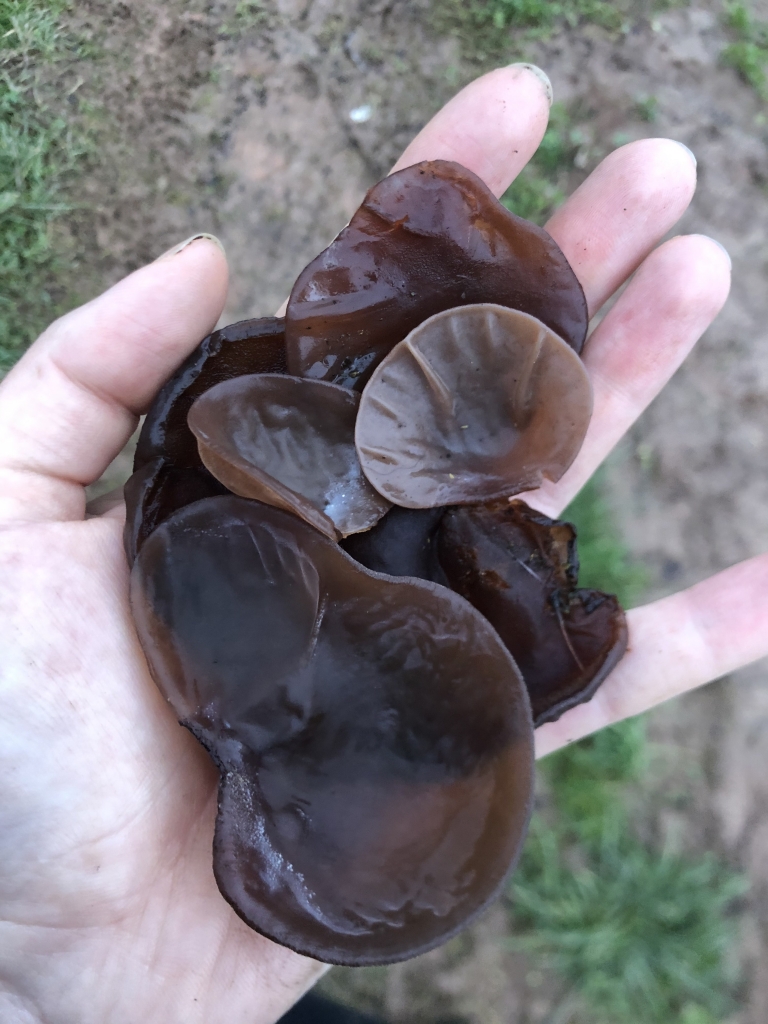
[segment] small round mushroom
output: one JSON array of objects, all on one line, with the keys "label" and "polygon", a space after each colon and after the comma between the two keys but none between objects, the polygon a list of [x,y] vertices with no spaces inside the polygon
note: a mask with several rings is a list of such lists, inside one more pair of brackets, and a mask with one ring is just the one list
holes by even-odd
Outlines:
[{"label": "small round mushroom", "polygon": [[209,471],[233,493],[280,507],[299,515],[332,539],[367,530],[385,514],[390,504],[372,488],[362,473],[354,445],[354,427],[360,395],[334,385],[276,374],[242,375],[211,388],[194,403],[188,417],[189,427],[197,439],[201,459]]},{"label": "small round mushroom", "polygon": [[413,329],[434,314],[452,307],[489,301],[537,316],[579,353],[587,336],[588,312],[583,290],[564,254],[545,230],[509,212],[474,173],[454,162],[437,160],[422,162],[394,173],[373,186],[347,226],[331,244],[302,271],[294,285],[286,310],[286,351],[290,373],[361,389],[380,360]]},{"label": "small round mushroom", "polygon": [[535,726],[556,720],[568,709],[590,699],[627,650],[627,623],[615,596],[579,587],[575,529],[571,524],[553,520],[532,510],[523,501],[501,501],[483,506],[455,508],[445,511],[437,535],[438,558],[452,589],[464,596],[494,627],[521,669],[531,700]]},{"label": "small round mushroom", "polygon": [[489,303],[448,310],[429,319],[398,344],[379,366],[362,394],[355,435],[362,470],[376,489],[392,503],[409,508],[484,502],[540,486],[544,477],[556,481],[563,475],[580,449],[591,416],[593,392],[580,357],[544,324],[528,314]]},{"label": "small round mushroom", "polygon": [[197,468],[201,466],[196,442],[187,425],[187,416],[194,401],[212,387],[226,380],[245,374],[287,372],[283,318],[269,317],[237,322],[214,332],[202,341],[160,390],[148,411],[137,445],[134,469],[138,469],[148,461],[160,457],[167,459],[178,468]]},{"label": "small round mushroom", "polygon": [[435,584],[371,574],[305,522],[278,509],[235,497],[218,497],[187,506],[156,529],[142,546],[132,571],[131,598],[134,617],[153,677],[179,717],[211,754],[221,774],[213,866],[221,892],[247,924],[283,945],[323,961],[356,965],[386,963],[422,953],[454,935],[498,894],[520,851],[530,813],[533,775],[533,732],[527,695],[518,669],[489,623],[462,598]]},{"label": "small round mushroom", "polygon": [[208,334],[160,390],[149,409],[140,433],[133,465],[134,474],[125,486],[126,518],[123,540],[129,564],[133,562],[137,549],[156,526],[174,511],[200,498],[225,493],[226,489],[211,476],[200,459],[196,441],[187,424],[188,412],[196,398],[218,383],[242,374],[260,372],[282,373],[286,371],[284,319],[271,317],[241,321]]}]

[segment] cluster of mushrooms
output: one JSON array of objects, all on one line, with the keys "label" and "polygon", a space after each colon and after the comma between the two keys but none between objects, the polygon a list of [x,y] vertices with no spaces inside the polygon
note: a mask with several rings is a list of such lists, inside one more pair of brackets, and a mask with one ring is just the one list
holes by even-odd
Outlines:
[{"label": "cluster of mushrooms", "polygon": [[579,451],[591,414],[591,388],[579,354],[588,330],[584,292],[561,251],[545,231],[507,211],[475,175],[455,163],[435,160],[397,172],[373,187],[347,227],[297,278],[284,316],[237,323],[209,335],[159,393],[144,424],[127,493],[126,551],[132,564],[131,601],[138,633],[154,679],[179,719],[205,747],[221,773],[213,868],[222,895],[251,927],[287,947],[329,963],[382,964],[417,955],[450,938],[494,899],[517,860],[533,801],[533,729],[592,696],[627,647],[625,617],[614,596],[578,588],[574,529],[510,498],[561,476]]}]

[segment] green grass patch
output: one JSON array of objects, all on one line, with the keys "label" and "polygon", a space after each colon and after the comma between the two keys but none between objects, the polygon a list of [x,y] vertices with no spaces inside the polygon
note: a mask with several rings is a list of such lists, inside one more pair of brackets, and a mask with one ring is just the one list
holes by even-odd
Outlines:
[{"label": "green grass patch", "polygon": [[728,969],[728,954],[734,940],[734,927],[728,911],[735,898],[745,890],[741,881],[709,855],[695,860],[649,849],[626,835],[622,840],[613,833],[588,846],[572,841],[565,830],[538,823],[532,829],[522,866],[513,887],[515,921],[523,930],[516,944],[562,977],[588,1008],[588,1020],[597,1024],[665,1024],[678,1019],[717,1021],[732,1008],[733,973]]},{"label": "green grass patch", "polygon": [[455,35],[460,41],[463,56],[470,61],[482,63],[504,57],[522,56],[527,43],[550,35],[553,30],[563,25],[572,27],[584,22],[595,23],[614,31],[622,27],[629,4],[611,0],[513,0],[433,0],[431,11],[433,24],[438,33]]},{"label": "green grass patch", "polygon": [[64,0],[0,0],[0,371],[7,369],[58,311],[58,302],[53,284],[64,263],[53,242],[52,225],[68,208],[63,187],[85,151],[83,140],[76,138],[66,120],[45,98],[48,92],[41,77],[51,65],[72,54],[73,43],[62,27],[61,17],[67,6]]},{"label": "green grass patch", "polygon": [[454,35],[459,40],[463,57],[471,62],[484,64],[505,58],[524,57],[528,44],[549,37],[558,28],[575,28],[580,25],[595,24],[613,33],[627,30],[633,23],[653,13],[689,6],[691,0],[653,0],[639,5],[637,0],[431,0],[431,21],[438,33]]},{"label": "green grass patch", "polygon": [[721,59],[723,63],[735,69],[747,84],[752,86],[763,99],[768,99],[768,78],[766,74],[768,63],[768,22],[755,18],[747,5],[738,1],[725,3],[725,22],[733,37],[733,41],[722,52]]},{"label": "green grass patch", "polygon": [[633,606],[641,596],[649,581],[649,576],[645,567],[633,561],[616,525],[615,516],[603,497],[603,478],[599,473],[591,479],[563,513],[563,518],[574,523],[577,529],[580,564],[579,582],[581,586],[598,589],[615,594],[624,608]]},{"label": "green grass patch", "polygon": [[273,14],[262,0],[238,0],[230,18],[224,21],[222,28],[223,33],[237,39],[251,32],[270,29],[274,27],[275,18]]},{"label": "green grass patch", "polygon": [[648,123],[655,123],[658,113],[658,100],[656,96],[651,94],[637,97],[635,105],[635,111],[639,119]]},{"label": "green grass patch", "polygon": [[[652,759],[643,718],[628,720],[555,753],[542,762],[541,771],[546,794],[545,807],[534,819],[521,864],[511,884],[511,904],[516,933],[512,943],[561,976],[584,1010],[590,1024],[667,1024],[673,1020],[688,1024],[714,1024],[732,1007],[735,978],[728,953],[736,936],[732,905],[745,888],[743,880],[710,856],[689,858],[655,848],[640,839],[632,823],[643,811]],[[632,562],[603,499],[599,477],[585,488],[563,515],[578,526],[582,584],[618,593],[623,603],[632,603],[641,593],[645,576]]]},{"label": "green grass patch", "polygon": [[502,198],[502,203],[513,212],[540,225],[544,224],[555,208],[565,200],[564,176],[569,171],[581,140],[578,130],[573,127],[569,113],[562,104],[556,103],[552,106],[548,127],[537,152],[511,185]]}]

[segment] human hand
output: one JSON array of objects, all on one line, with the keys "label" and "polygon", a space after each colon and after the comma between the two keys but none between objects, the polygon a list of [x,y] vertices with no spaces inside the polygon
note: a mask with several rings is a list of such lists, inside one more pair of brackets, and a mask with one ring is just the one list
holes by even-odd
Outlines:
[{"label": "human hand", "polygon": [[[84,486],[97,479],[125,442],[163,381],[212,327],[224,306],[226,265],[218,246],[203,239],[137,273],[53,325],[0,385],[0,625],[4,638],[0,682],[0,1019],[16,1024],[155,1024],[266,1024],[276,1019],[320,973],[320,966],[264,939],[247,928],[218,894],[210,868],[217,774],[200,746],[180,727],[150,679],[131,621],[120,508],[86,520]],[[547,514],[559,513],[676,368],[720,308],[728,291],[728,259],[716,244],[699,236],[674,239],[650,253],[688,206],[695,183],[695,166],[684,149],[666,140],[634,142],[609,156],[548,224],[583,284],[593,312],[640,265],[640,270],[588,342],[583,355],[595,388],[595,414],[580,457],[563,480],[526,497]],[[759,589],[768,561],[760,557],[683,593],[629,613],[630,651],[590,704],[537,731],[542,753],[768,653],[768,616]],[[398,167],[429,158],[454,159],[473,169],[500,195],[535,151],[546,127],[548,101],[541,79],[519,65],[487,74],[454,98],[409,146]]]}]

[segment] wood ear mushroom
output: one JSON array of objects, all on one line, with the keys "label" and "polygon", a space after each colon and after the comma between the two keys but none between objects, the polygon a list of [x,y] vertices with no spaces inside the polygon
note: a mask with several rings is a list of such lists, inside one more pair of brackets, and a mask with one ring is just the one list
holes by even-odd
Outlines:
[{"label": "wood ear mushroom", "polygon": [[573,350],[541,322],[524,313],[488,303],[444,311],[421,324],[387,355],[364,390],[357,421],[355,438],[363,470],[374,487],[392,503],[411,508],[482,502],[539,487],[544,477],[556,482],[570,465],[581,447],[592,411],[592,388],[583,365]]},{"label": "wood ear mushroom", "polygon": [[286,370],[283,318],[269,317],[238,322],[213,332],[202,341],[160,390],[149,409],[139,437],[133,465],[134,472],[125,487],[126,519],[124,546],[128,560],[132,564],[141,545],[154,529],[175,511],[201,498],[223,494],[227,490],[207,470],[200,459],[196,441],[187,424],[188,414],[195,400],[218,383],[248,373],[280,373]]},{"label": "wood ear mushroom", "polygon": [[372,188],[350,222],[329,247],[306,267],[293,286],[286,313],[286,347],[289,373],[360,389],[383,357],[412,330],[436,313],[461,305],[492,303],[527,312],[542,321],[578,353],[586,337],[588,314],[583,290],[561,250],[545,230],[507,211],[478,177],[456,163],[438,160],[420,163],[388,176]]},{"label": "wood ear mushroom", "polygon": [[153,676],[179,718],[209,751],[222,772],[213,866],[221,892],[250,926],[292,949],[329,962],[360,965],[387,962],[419,954],[450,937],[494,898],[518,855],[530,813],[533,775],[533,735],[524,685],[515,664],[489,623],[457,594],[433,584],[378,575],[361,568],[335,544],[293,515],[239,497],[206,499],[181,510],[154,531],[139,552],[132,574],[132,606]]},{"label": "wood ear mushroom", "polygon": [[442,518],[437,540],[439,562],[451,588],[469,600],[494,626],[523,674],[530,697],[535,727],[556,720],[569,708],[589,700],[626,651],[627,643],[626,618],[615,596],[578,587],[578,562],[575,529],[568,523],[555,521],[535,512],[521,501],[500,501],[483,506],[452,508]]},{"label": "wood ear mushroom", "polygon": [[356,455],[353,435],[360,395],[346,389],[326,383],[272,374],[256,374],[238,377],[215,386],[195,401],[188,416],[189,426],[196,438],[201,459],[212,475],[234,493],[292,511],[334,540],[370,529],[391,506],[365,479]]},{"label": "wood ear mushroom", "polygon": [[130,605],[152,676],[179,720],[207,750],[221,775],[212,867],[222,895],[249,926],[296,951],[329,963],[381,964],[417,955],[455,935],[500,892],[524,841],[532,801],[534,728],[592,695],[626,647],[626,622],[614,597],[578,588],[574,531],[509,498],[562,475],[578,453],[591,414],[591,385],[578,355],[587,333],[587,308],[581,286],[562,252],[545,231],[507,212],[475,175],[454,163],[434,160],[406,168],[373,187],[348,226],[298,277],[284,319],[248,320],[209,334],[163,387],[147,413],[126,490],[125,549],[132,567]]}]

